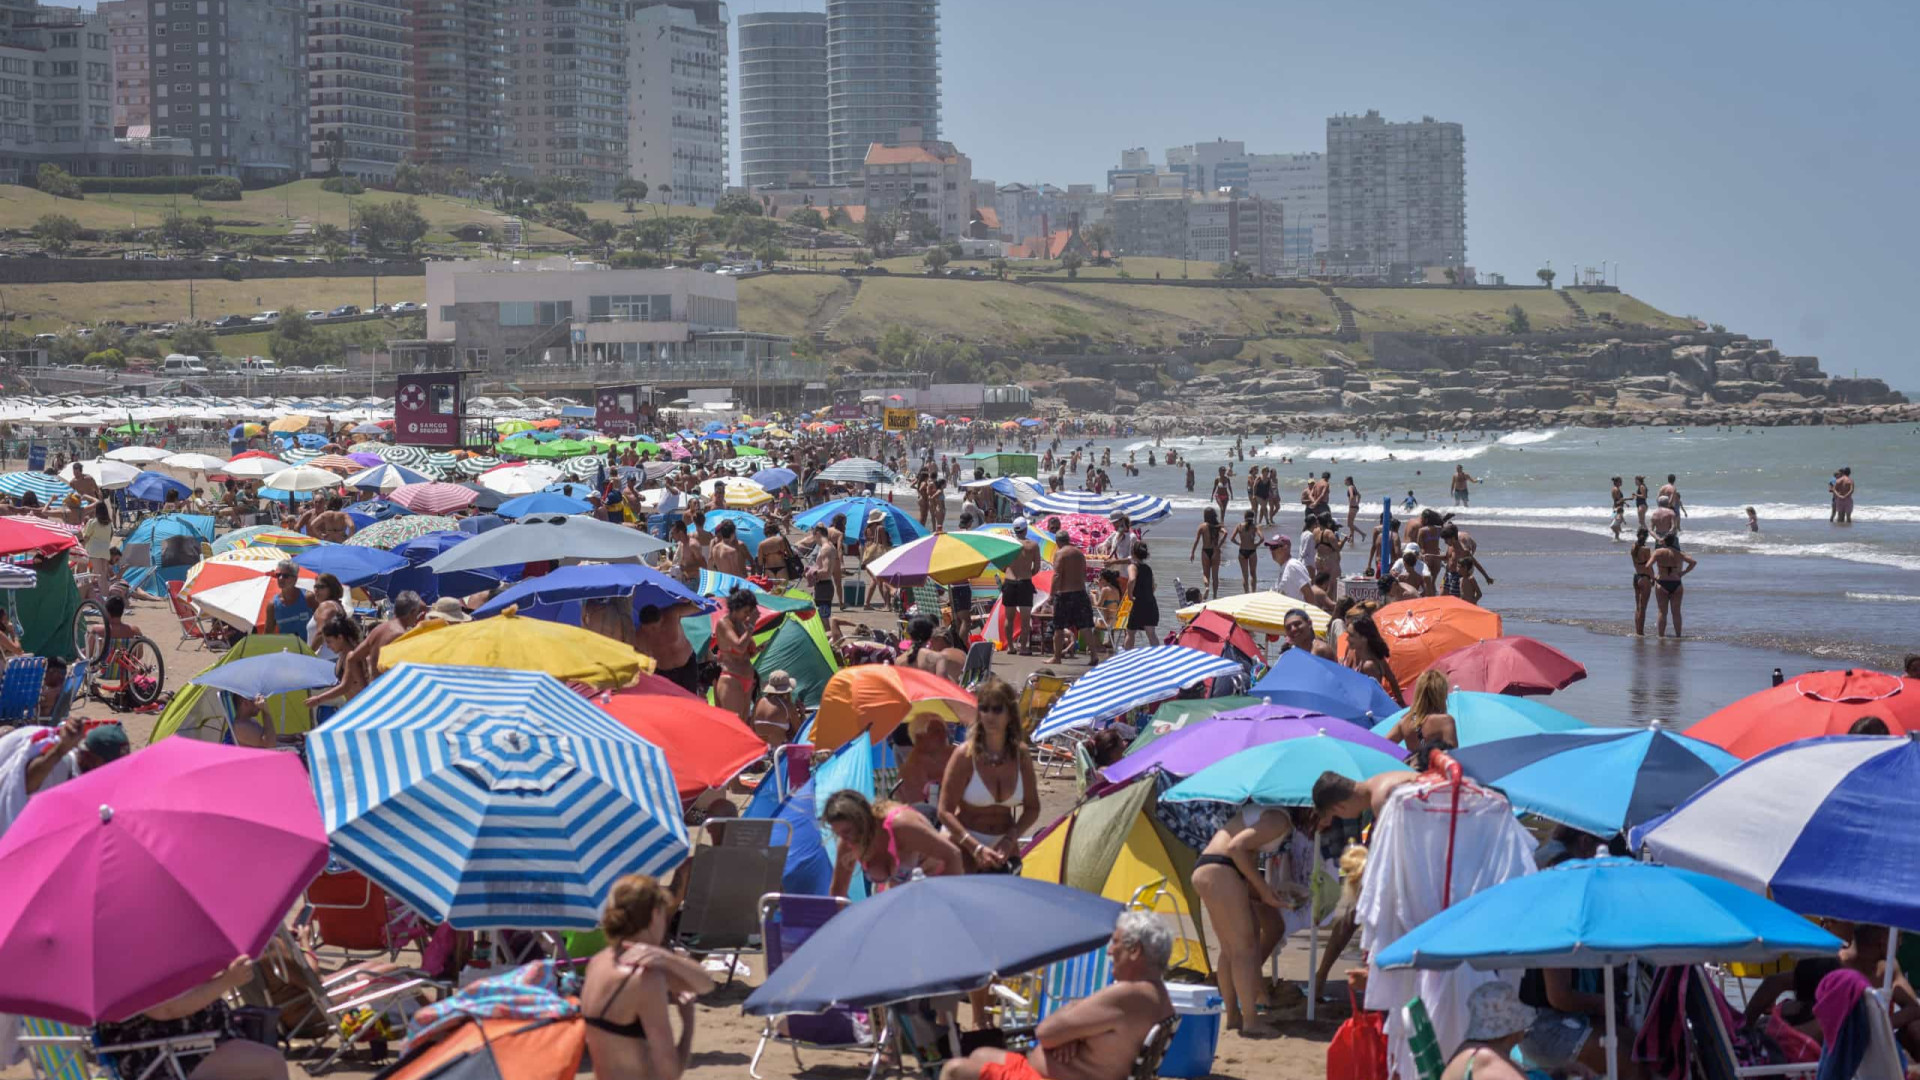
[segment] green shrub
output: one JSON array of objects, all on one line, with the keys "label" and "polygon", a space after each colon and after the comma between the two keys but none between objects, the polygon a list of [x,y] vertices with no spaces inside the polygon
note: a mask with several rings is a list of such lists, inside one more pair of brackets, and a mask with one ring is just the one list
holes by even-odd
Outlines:
[{"label": "green shrub", "polygon": [[354,195],[364,193],[365,187],[357,179],[350,177],[332,177],[323,181],[322,190],[327,192]]},{"label": "green shrub", "polygon": [[79,200],[83,198],[83,191],[81,186],[70,173],[58,166],[50,163],[42,163],[36,172],[36,186],[43,192],[55,197]]},{"label": "green shrub", "polygon": [[239,180],[231,177],[218,177],[196,188],[193,192],[195,198],[204,201],[240,201],[242,197],[242,188]]}]

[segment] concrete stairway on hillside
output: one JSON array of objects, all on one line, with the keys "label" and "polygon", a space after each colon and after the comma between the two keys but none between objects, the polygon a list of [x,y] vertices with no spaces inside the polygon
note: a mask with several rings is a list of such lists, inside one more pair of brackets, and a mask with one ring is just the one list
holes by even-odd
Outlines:
[{"label": "concrete stairway on hillside", "polygon": [[811,336],[816,343],[826,343],[832,330],[850,308],[859,295],[862,280],[856,276],[845,279],[851,285],[851,290],[846,298],[823,323],[813,329]]},{"label": "concrete stairway on hillside", "polygon": [[503,219],[502,228],[502,242],[505,246],[513,247],[523,244],[524,228],[524,222],[517,216],[508,216]]},{"label": "concrete stairway on hillside", "polygon": [[1567,289],[1557,290],[1557,294],[1570,309],[1574,316],[1575,323],[1580,326],[1592,326],[1592,320],[1587,312]]},{"label": "concrete stairway on hillside", "polygon": [[1343,341],[1360,341],[1360,335],[1354,310],[1345,299],[1337,295],[1331,286],[1323,285],[1318,288],[1329,299],[1339,318],[1339,325],[1336,335],[1337,339]]}]

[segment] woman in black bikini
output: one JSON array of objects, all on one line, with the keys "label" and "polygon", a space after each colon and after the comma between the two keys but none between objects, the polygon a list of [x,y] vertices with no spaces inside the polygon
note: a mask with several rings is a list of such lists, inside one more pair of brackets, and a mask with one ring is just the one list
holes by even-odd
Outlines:
[{"label": "woman in black bikini", "polygon": [[1647,608],[1653,589],[1653,584],[1650,566],[1652,552],[1648,545],[1650,532],[1643,527],[1638,530],[1635,542],[1629,553],[1633,569],[1632,585],[1634,596],[1634,632],[1636,636],[1643,636]]},{"label": "woman in black bikini", "polygon": [[[696,962],[660,946],[674,901],[670,890],[649,875],[633,874],[615,882],[600,924],[608,944],[588,963],[580,998],[588,1048],[596,1077],[612,1080],[678,1080],[690,1060],[695,1028],[694,998],[712,991],[716,985]],[[670,995],[680,1012],[681,1032],[677,1042],[673,1039],[668,1007]]]},{"label": "woman in black bikini", "polygon": [[1258,590],[1258,564],[1257,553],[1263,541],[1261,531],[1256,519],[1256,512],[1250,509],[1244,516],[1243,522],[1236,527],[1230,539],[1238,549],[1239,568],[1241,572],[1243,592],[1253,592]]},{"label": "woman in black bikini", "polygon": [[[1273,808],[1249,804],[1229,818],[1214,835],[1195,861],[1191,879],[1220,945],[1218,981],[1226,1027],[1253,1038],[1278,1034],[1257,1012],[1265,1002],[1259,966],[1272,947],[1261,949],[1264,924],[1278,923],[1279,910],[1286,904],[1268,883],[1257,864],[1260,856],[1273,854],[1297,828],[1305,835],[1312,830],[1312,808]],[[1269,931],[1277,944],[1279,933]]]},{"label": "woman in black bikini", "polygon": [[1697,566],[1696,560],[1681,551],[1677,535],[1668,535],[1658,542],[1653,552],[1650,567],[1658,590],[1655,594],[1658,606],[1657,636],[1664,636],[1669,612],[1672,616],[1676,638],[1683,636],[1681,609],[1684,592],[1683,577]]},{"label": "woman in black bikini", "polygon": [[1203,521],[1196,532],[1194,543],[1190,547],[1190,561],[1194,556],[1195,549],[1199,551],[1208,600],[1219,597],[1219,578],[1221,547],[1225,532],[1214,509],[1210,507],[1203,511]]},{"label": "woman in black bikini", "polygon": [[1638,527],[1643,528],[1647,525],[1648,490],[1643,476],[1635,476],[1634,500],[1638,521]]}]

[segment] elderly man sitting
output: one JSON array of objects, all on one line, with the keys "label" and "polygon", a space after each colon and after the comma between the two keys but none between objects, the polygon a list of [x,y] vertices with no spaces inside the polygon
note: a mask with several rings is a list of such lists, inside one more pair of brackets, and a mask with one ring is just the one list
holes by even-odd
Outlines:
[{"label": "elderly man sitting", "polygon": [[1036,1029],[1038,1045],[1024,1056],[986,1047],[976,1051],[967,1059],[948,1063],[940,1074],[943,1080],[1121,1080],[1128,1076],[1151,1028],[1172,1018],[1174,1009],[1161,981],[1172,950],[1172,933],[1154,913],[1138,911],[1122,912],[1107,947],[1114,980],[1111,985],[1048,1016]]}]

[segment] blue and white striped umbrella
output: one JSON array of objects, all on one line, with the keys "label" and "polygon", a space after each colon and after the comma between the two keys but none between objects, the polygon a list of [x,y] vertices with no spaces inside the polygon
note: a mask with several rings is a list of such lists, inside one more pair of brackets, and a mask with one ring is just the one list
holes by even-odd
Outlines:
[{"label": "blue and white striped umbrella", "polygon": [[1920,739],[1910,737],[1832,736],[1791,742],[1738,765],[1670,812],[1630,832],[1631,847],[1658,862],[1700,871],[1767,895],[1796,912],[1920,931],[1920,893],[1913,868],[1920,865],[1920,834],[1905,825],[1920,819]]},{"label": "blue and white striped umbrella", "polygon": [[871,484],[896,483],[901,479],[893,470],[874,460],[862,457],[853,457],[834,462],[816,474],[817,479],[842,483]]},{"label": "blue and white striped umbrella", "polygon": [[1237,662],[1183,646],[1165,645],[1128,651],[1102,663],[1074,682],[1046,715],[1033,737],[1042,741],[1064,732],[1123,714],[1132,709],[1171,697],[1183,689],[1208,678],[1244,673],[1245,669]]},{"label": "blue and white striped umbrella", "polygon": [[700,571],[695,591],[703,596],[725,598],[738,589],[762,594],[766,590],[743,577],[723,572],[704,569]]},{"label": "blue and white striped umbrella", "polygon": [[1029,514],[1087,514],[1109,516],[1115,512],[1125,513],[1133,524],[1144,524],[1160,520],[1172,512],[1170,500],[1149,495],[1112,492],[1098,494],[1085,491],[1043,493],[1025,504]]},{"label": "blue and white striped umbrella", "polygon": [[0,492],[18,499],[31,491],[44,504],[66,497],[72,490],[70,486],[57,478],[41,472],[18,471],[0,474]]},{"label": "blue and white striped umbrella", "polygon": [[675,782],[662,752],[547,674],[503,669],[402,664],[381,677],[308,740],[311,777],[334,853],[433,921],[446,921],[459,928],[584,929],[594,926],[614,881],[631,872],[663,876],[685,858],[688,844]]},{"label": "blue and white striped umbrella", "polygon": [[366,469],[347,478],[344,482],[345,486],[363,490],[389,492],[403,485],[430,482],[432,478],[405,466],[390,463]]}]

